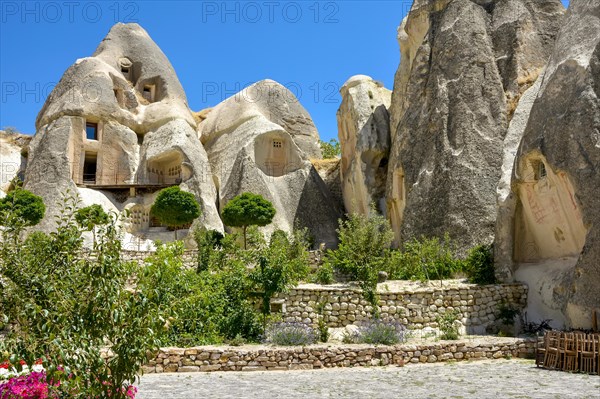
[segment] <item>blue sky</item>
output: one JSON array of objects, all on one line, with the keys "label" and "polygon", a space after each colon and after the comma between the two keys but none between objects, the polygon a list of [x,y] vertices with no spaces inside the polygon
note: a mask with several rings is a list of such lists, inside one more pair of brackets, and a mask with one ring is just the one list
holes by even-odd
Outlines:
[{"label": "blue sky", "polygon": [[339,88],[351,76],[358,74],[370,75],[392,90],[394,74],[399,64],[399,52],[395,31],[412,4],[412,0],[376,1],[315,1],[150,1],[72,1],[27,2],[2,0],[0,4],[0,127],[12,126],[25,133],[34,133],[35,118],[52,88],[60,79],[65,70],[79,58],[91,55],[115,22],[136,22],[142,25],[171,61],[186,92],[191,108],[196,111],[216,104],[251,83],[266,78],[274,79],[292,90],[311,114],[324,141],[337,136],[336,112],[340,102]]}]

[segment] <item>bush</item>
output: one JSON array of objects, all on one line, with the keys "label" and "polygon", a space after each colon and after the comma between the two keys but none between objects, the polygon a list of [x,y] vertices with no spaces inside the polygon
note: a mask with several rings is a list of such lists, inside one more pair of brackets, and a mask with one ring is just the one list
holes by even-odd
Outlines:
[{"label": "bush", "polygon": [[514,325],[515,319],[520,313],[520,310],[511,304],[506,302],[507,301],[502,300],[498,306],[498,317],[502,322],[503,324],[508,325]]},{"label": "bush", "polygon": [[306,247],[306,242],[302,241],[302,235],[294,236],[290,239],[286,233],[280,230],[273,232],[269,245],[257,252],[257,264],[250,274],[250,279],[255,283],[257,292],[259,292],[262,299],[262,304],[261,309],[264,317],[270,314],[270,301],[276,293],[280,293],[297,284],[300,280],[308,275],[309,268],[308,261],[308,253]]},{"label": "bush", "polygon": [[287,346],[300,346],[309,345],[317,342],[317,335],[315,330],[305,324],[296,322],[278,322],[270,325],[265,332],[265,342],[276,345]]},{"label": "bush", "polygon": [[334,272],[333,268],[330,263],[324,263],[319,266],[314,276],[314,282],[321,284],[330,284],[333,282]]},{"label": "bush", "polygon": [[457,322],[459,316],[459,312],[455,310],[451,311],[447,311],[442,314],[437,316],[436,321],[438,323],[441,334],[441,339],[446,340],[457,340],[459,337],[459,330]]},{"label": "bush", "polygon": [[455,248],[447,233],[442,241],[438,237],[429,238],[423,237],[419,240],[414,239],[404,244],[402,251],[393,251],[387,271],[390,279],[413,280],[418,280],[425,281],[435,279],[444,279],[451,278],[453,274],[463,270],[462,261],[455,257]]},{"label": "bush", "polygon": [[215,230],[207,230],[203,228],[196,228],[194,231],[194,239],[196,242],[198,248],[197,269],[196,269],[198,273],[207,269],[208,271],[210,259],[214,251],[220,247],[224,237],[223,234]]},{"label": "bush", "polygon": [[4,130],[5,134],[10,135],[15,135],[20,134],[20,133],[17,128],[10,126],[5,126],[3,130]]},{"label": "bush", "polygon": [[209,258],[209,269],[199,273],[195,270],[184,269],[181,256],[184,249],[181,241],[167,244],[158,244],[156,253],[147,259],[145,267],[137,287],[147,294],[150,300],[171,316],[171,327],[161,338],[161,345],[183,346],[221,343],[238,335],[245,339],[256,340],[261,331],[258,315],[249,299],[253,283],[249,280],[244,258],[230,257],[226,251],[215,251]]},{"label": "bush", "polygon": [[341,154],[341,147],[339,141],[335,139],[332,139],[328,142],[320,141],[320,146],[322,153],[323,159],[331,159],[338,158]]},{"label": "bush", "polygon": [[464,269],[468,277],[470,282],[483,285],[486,284],[496,284],[496,280],[494,266],[493,245],[480,245],[471,249],[467,258],[464,263]]},{"label": "bush", "polygon": [[17,228],[27,226],[33,226],[38,224],[44,216],[46,208],[41,197],[35,195],[29,191],[21,188],[18,184],[14,190],[9,192],[4,198],[0,199],[0,225]]},{"label": "bush", "polygon": [[[366,299],[375,309],[378,302],[376,290],[378,279],[378,272],[385,269],[389,254],[389,249],[393,239],[393,233],[387,220],[379,215],[378,216],[373,208],[369,216],[354,214],[350,215],[347,220],[340,220],[338,232],[339,238],[339,247],[335,250],[328,250],[325,257],[325,266],[331,269],[335,268],[349,274],[353,280],[358,281]],[[327,268],[322,274],[328,273]]]},{"label": "bush", "polygon": [[[77,204],[75,199],[66,197],[56,230],[50,234],[36,232],[23,239],[23,228],[17,223],[4,230],[0,242],[0,319],[5,320],[8,327],[6,336],[0,343],[0,362],[7,358],[13,363],[20,358],[30,367],[40,358],[51,380],[60,381],[61,397],[80,398],[110,397],[114,399],[126,398],[122,388],[135,379],[146,360],[147,353],[158,348],[157,333],[162,330],[165,321],[162,312],[148,300],[144,293],[127,289],[127,281],[133,271],[133,265],[121,260],[121,242],[116,220],[112,218],[98,230],[92,257],[82,247],[82,231],[73,218]],[[102,358],[100,349],[109,345],[114,356],[107,360]]]},{"label": "bush", "polygon": [[324,312],[327,302],[326,300],[322,300],[316,305],[316,309],[319,316],[318,319],[318,327],[317,327],[319,335],[319,341],[326,343],[329,339],[330,334],[328,326],[324,316]]},{"label": "bush", "polygon": [[405,341],[407,337],[407,331],[405,326],[395,321],[386,321],[379,319],[373,319],[358,327],[358,329],[355,333],[344,337],[344,342],[355,343],[390,345],[398,344]]}]

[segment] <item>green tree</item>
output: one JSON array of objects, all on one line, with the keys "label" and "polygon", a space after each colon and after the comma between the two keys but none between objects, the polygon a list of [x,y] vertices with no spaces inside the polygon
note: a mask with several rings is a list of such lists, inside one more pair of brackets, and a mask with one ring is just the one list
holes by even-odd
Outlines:
[{"label": "green tree", "polygon": [[[94,245],[94,257],[83,249],[82,230],[75,221],[74,215],[77,205],[75,198],[67,198],[57,221],[57,230],[49,234],[34,232],[24,239],[22,224],[15,224],[3,230],[0,242],[0,317],[8,327],[6,336],[0,343],[0,362],[8,358],[22,359],[31,366],[40,357],[50,379],[61,382],[60,389],[64,391],[60,397],[79,398],[126,398],[123,388],[134,381],[146,360],[147,352],[159,348],[156,333],[162,329],[165,321],[161,313],[142,292],[127,289],[127,281],[135,269],[132,264],[123,262],[120,255],[121,247],[117,220],[113,218],[98,229],[98,239]],[[107,360],[102,358],[100,349],[110,346],[113,356]]]},{"label": "green tree", "polygon": [[339,245],[336,250],[329,250],[325,256],[325,268],[336,269],[349,274],[352,278],[358,282],[367,300],[373,306],[373,314],[377,316],[378,297],[377,292],[378,272],[386,269],[386,263],[389,258],[389,251],[393,238],[393,232],[387,220],[373,210],[369,216],[357,214],[349,215],[347,220],[340,220],[338,229]]},{"label": "green tree", "polygon": [[337,139],[332,139],[328,142],[320,141],[320,146],[322,151],[323,159],[332,159],[340,157],[341,153],[341,146]]},{"label": "green tree", "polygon": [[247,249],[246,231],[248,227],[253,225],[260,226],[265,226],[271,223],[275,215],[276,211],[272,204],[260,195],[246,192],[235,197],[226,204],[222,212],[222,219],[227,226],[234,227],[240,227],[243,229],[244,243],[244,249]]},{"label": "green tree", "polygon": [[87,231],[91,231],[93,235],[93,241],[95,244],[96,238],[95,230],[96,226],[108,224],[110,220],[109,215],[103,210],[101,206],[97,204],[93,204],[93,205],[79,209],[75,214],[75,219],[80,227]]},{"label": "green tree", "polygon": [[32,226],[38,224],[44,216],[46,208],[41,197],[35,195],[29,191],[21,188],[17,183],[14,190],[9,192],[4,198],[0,199],[0,225],[9,226]]},{"label": "green tree", "polygon": [[190,193],[182,191],[178,186],[171,186],[160,191],[154,203],[151,208],[151,214],[157,218],[161,223],[173,229],[186,225],[190,223],[201,215],[200,207],[194,195]]}]

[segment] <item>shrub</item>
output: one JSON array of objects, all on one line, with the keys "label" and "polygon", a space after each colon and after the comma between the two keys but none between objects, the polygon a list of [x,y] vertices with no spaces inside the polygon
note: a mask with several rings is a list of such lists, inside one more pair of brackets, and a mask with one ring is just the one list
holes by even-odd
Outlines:
[{"label": "shrub", "polygon": [[146,259],[146,264],[137,287],[147,294],[148,298],[171,316],[171,327],[161,338],[161,344],[182,346],[220,343],[237,335],[247,339],[256,340],[261,330],[257,314],[248,298],[252,287],[244,260],[237,258],[229,258],[226,254],[216,253],[210,258],[209,269],[199,273],[195,270],[184,269],[181,256],[184,249],[181,241],[167,244],[159,244],[154,255]]},{"label": "shrub", "polygon": [[198,247],[197,270],[198,273],[207,269],[208,271],[210,259],[214,251],[219,248],[224,238],[223,234],[215,230],[209,230],[202,228],[196,228],[194,231],[194,238]]},{"label": "shrub", "polygon": [[355,333],[344,337],[344,341],[351,343],[360,343],[373,344],[392,345],[400,343],[405,341],[407,337],[407,331],[405,326],[395,321],[386,321],[379,319],[374,319],[367,322],[359,327]]},{"label": "shrub", "polygon": [[[5,382],[0,384],[0,398],[5,399],[58,399],[64,397],[65,392],[61,392],[61,385],[59,381],[52,381],[48,382],[48,377],[44,369],[40,371],[34,371],[10,378]],[[137,389],[134,385],[129,385],[120,389],[120,396],[129,399],[134,399],[137,393]],[[67,392],[70,397],[81,396],[81,392],[79,392],[75,389],[71,389]],[[114,397],[111,394],[107,397]],[[98,396],[93,397],[98,399]]]},{"label": "shrub", "polygon": [[314,276],[314,281],[320,284],[329,284],[333,283],[334,271],[331,263],[324,263],[319,266]]},{"label": "shrub", "polygon": [[519,309],[510,304],[503,300],[498,306],[498,318],[506,325],[513,325],[516,317],[520,314]]},{"label": "shrub", "polygon": [[320,146],[322,153],[323,159],[331,159],[338,158],[341,154],[341,147],[339,141],[335,139],[332,139],[328,142],[320,141]]},{"label": "shrub", "polygon": [[171,228],[175,228],[186,225],[190,223],[201,215],[200,207],[196,200],[195,196],[191,193],[182,191],[178,186],[171,186],[160,191],[154,203],[151,208],[151,214],[157,218],[161,223]]},{"label": "shrub", "polygon": [[[269,245],[258,252],[257,265],[250,274],[250,279],[255,283],[256,287],[262,298],[262,312],[266,321],[266,317],[270,312],[270,300],[275,294],[280,293],[295,285],[308,274],[308,254],[302,242],[291,245],[291,241],[286,233],[279,230],[272,234]],[[296,237],[291,240],[296,242]]]},{"label": "shrub", "polygon": [[20,134],[20,133],[16,127],[9,126],[5,126],[4,129],[5,134],[10,135],[15,135]]},{"label": "shrub", "polygon": [[35,195],[29,191],[21,188],[18,184],[14,190],[9,192],[4,198],[0,199],[0,224],[9,227],[33,226],[39,223],[44,216],[46,208],[41,197]]},{"label": "shrub", "polygon": [[327,301],[325,300],[321,300],[316,307],[317,312],[319,316],[318,319],[318,325],[319,341],[326,343],[329,339],[330,333],[329,335],[329,330],[326,320],[325,322],[324,312]]},{"label": "shrub", "polygon": [[244,249],[247,249],[246,234],[247,226],[265,226],[271,223],[275,215],[276,211],[272,204],[268,200],[264,199],[261,195],[249,193],[244,193],[235,197],[226,204],[222,212],[222,218],[225,225],[232,227],[240,227],[243,229],[244,243]]},{"label": "shrub", "polygon": [[219,323],[219,330],[222,336],[226,339],[232,339],[239,335],[248,340],[252,341],[256,341],[263,330],[260,323],[259,314],[254,307],[254,303],[250,298],[255,286],[249,277],[249,272],[247,266],[247,260],[243,257],[229,257],[224,253],[225,261],[218,266],[219,270],[211,267],[211,271],[204,273],[208,275],[212,274],[215,286],[214,291],[219,293],[216,295],[212,294],[222,302],[222,311],[223,317]]},{"label": "shrub", "polygon": [[459,329],[457,323],[459,313],[456,309],[452,311],[447,311],[442,314],[437,316],[436,321],[438,323],[441,334],[441,339],[448,340],[457,340],[459,337]]},{"label": "shrub", "polygon": [[[6,336],[0,343],[0,353],[10,357],[11,362],[20,359],[32,366],[40,356],[50,379],[61,382],[62,397],[81,398],[110,397],[114,399],[126,398],[122,388],[135,379],[146,360],[147,353],[158,348],[157,334],[164,326],[163,313],[141,292],[134,292],[125,287],[133,271],[133,265],[121,261],[121,242],[116,220],[112,218],[99,229],[92,257],[82,247],[82,231],[75,221],[73,215],[77,205],[75,198],[66,198],[54,232],[47,234],[36,232],[23,239],[23,228],[18,223],[3,231],[0,243],[0,318],[6,321],[8,328]],[[100,349],[109,345],[114,356],[107,360],[102,358]]]},{"label": "shrub", "polygon": [[317,341],[317,335],[315,330],[305,324],[296,322],[278,322],[270,325],[265,332],[265,342],[276,345],[287,346],[311,345]]},{"label": "shrub", "polygon": [[242,346],[246,344],[246,339],[241,336],[242,335],[238,333],[234,338],[229,340],[227,343],[232,346]]},{"label": "shrub", "polygon": [[366,299],[372,305],[375,312],[378,301],[376,290],[378,279],[378,272],[385,269],[388,258],[388,252],[393,239],[393,233],[387,220],[379,215],[378,216],[373,208],[369,216],[354,214],[350,215],[347,220],[340,220],[338,232],[339,238],[339,247],[335,250],[328,250],[325,257],[325,264],[331,269],[336,268],[350,275],[353,279],[358,281]]},{"label": "shrub", "polygon": [[491,245],[480,245],[471,249],[467,258],[464,263],[464,269],[468,277],[470,282],[477,284],[495,284],[496,280],[494,267],[493,246]]},{"label": "shrub", "polygon": [[421,240],[414,239],[405,243],[401,251],[394,251],[389,262],[388,274],[390,279],[418,280],[425,281],[433,279],[444,279],[452,277],[453,274],[462,270],[462,261],[455,257],[455,248],[447,233],[442,241],[436,237],[431,238],[421,237]]},{"label": "shrub", "polygon": [[330,335],[329,330],[327,323],[324,319],[323,317],[320,317],[318,321],[318,325],[319,341],[324,343],[328,342],[329,338]]}]

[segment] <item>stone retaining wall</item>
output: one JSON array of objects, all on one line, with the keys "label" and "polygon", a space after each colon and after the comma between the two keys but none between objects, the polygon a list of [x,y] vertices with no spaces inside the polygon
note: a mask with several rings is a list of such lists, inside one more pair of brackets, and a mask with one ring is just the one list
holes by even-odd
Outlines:
[{"label": "stone retaining wall", "polygon": [[[445,288],[435,287],[436,283],[431,283],[424,288],[415,283],[403,283],[391,282],[379,284],[378,290],[380,295],[379,309],[381,318],[397,321],[410,329],[437,328],[436,317],[449,311],[457,311],[459,320],[463,327],[461,332],[472,334],[484,334],[487,328],[496,323],[499,312],[499,307],[503,302],[517,309],[523,309],[527,302],[527,286],[522,284],[509,284],[480,286],[455,282],[445,283]],[[311,285],[301,286],[277,297],[273,301],[273,310],[280,312],[285,321],[303,323],[316,326],[320,317],[324,318],[329,327],[343,327],[350,324],[357,324],[371,318],[372,308],[362,296],[360,289],[348,287],[340,287]],[[319,315],[319,304],[322,304],[323,310]]]},{"label": "stone retaining wall", "polygon": [[[133,261],[139,264],[140,266],[144,264],[145,259],[155,253],[154,251],[140,251],[124,250],[120,252],[124,261]],[[185,267],[193,268],[197,268],[197,250],[185,250],[182,256],[182,260]]]},{"label": "stone retaining wall", "polygon": [[[143,251],[123,250],[121,253],[124,261],[133,261],[139,264],[139,265],[143,265],[145,259],[150,256],[154,254],[154,251]],[[192,268],[197,268],[197,258],[198,250],[185,250],[182,256],[183,263],[185,267]],[[321,260],[322,256],[322,251],[309,251],[309,261],[312,268],[317,267]]]},{"label": "stone retaining wall", "polygon": [[226,347],[162,348],[157,356],[144,367],[144,373],[181,372],[241,371],[315,369],[331,367],[375,366],[396,365],[400,366],[413,363],[431,363],[435,362],[506,358],[510,357],[533,358],[535,351],[535,339],[503,338],[491,337],[487,339],[469,339],[458,341],[441,341],[436,343],[416,345],[407,344],[392,346],[345,345],[337,346],[318,345],[303,347]]}]

